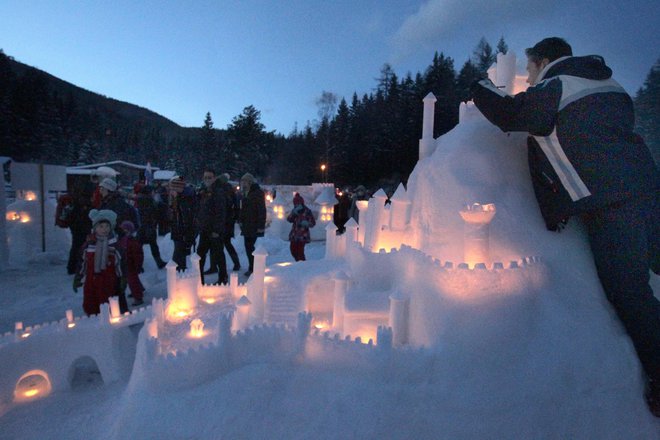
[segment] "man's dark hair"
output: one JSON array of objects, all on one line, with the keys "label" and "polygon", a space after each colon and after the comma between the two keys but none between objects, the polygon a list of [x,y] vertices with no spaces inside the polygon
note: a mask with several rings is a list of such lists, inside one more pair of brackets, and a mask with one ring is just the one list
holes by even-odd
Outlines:
[{"label": "man's dark hair", "polygon": [[208,172],[209,173],[213,174],[213,176],[215,176],[217,175],[216,170],[210,167],[204,167],[203,172],[204,173]]},{"label": "man's dark hair", "polygon": [[539,63],[546,58],[551,62],[552,62],[559,58],[566,56],[572,56],[572,48],[563,38],[555,37],[551,37],[542,40],[532,47],[525,50],[525,52],[528,58],[535,63]]}]

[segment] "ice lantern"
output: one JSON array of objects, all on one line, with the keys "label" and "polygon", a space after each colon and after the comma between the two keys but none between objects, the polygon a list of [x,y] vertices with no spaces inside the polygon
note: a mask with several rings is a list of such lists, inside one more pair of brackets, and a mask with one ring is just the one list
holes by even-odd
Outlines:
[{"label": "ice lantern", "polygon": [[489,235],[490,223],[496,212],[496,208],[494,204],[487,204],[483,205],[476,203],[467,206],[459,213],[465,222],[464,229],[464,261],[474,267],[475,264],[480,263],[489,264]]},{"label": "ice lantern", "polygon": [[335,196],[335,192],[334,187],[327,186],[322,189],[320,195],[315,199],[314,203],[320,206],[318,220],[323,226],[334,220],[333,219],[334,205],[338,202]]}]

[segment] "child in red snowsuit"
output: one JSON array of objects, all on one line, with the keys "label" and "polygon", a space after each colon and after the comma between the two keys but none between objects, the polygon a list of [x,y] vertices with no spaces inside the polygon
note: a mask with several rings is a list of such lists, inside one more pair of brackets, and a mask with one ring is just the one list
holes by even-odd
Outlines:
[{"label": "child in red snowsuit", "polygon": [[124,231],[125,235],[119,240],[119,247],[124,257],[124,267],[127,284],[130,289],[133,300],[132,306],[139,306],[144,304],[143,298],[145,289],[140,280],[139,276],[140,270],[143,266],[144,258],[143,246],[140,240],[136,236],[135,226],[131,221],[127,220],[121,223],[120,228]]},{"label": "child in red snowsuit", "polygon": [[313,214],[309,208],[305,205],[303,197],[297,192],[293,198],[294,208],[288,216],[287,221],[293,225],[289,234],[290,250],[292,255],[296,261],[305,261],[306,259],[304,251],[305,245],[311,241],[310,228],[315,226],[315,219]]},{"label": "child in red snowsuit", "polygon": [[119,296],[120,309],[123,314],[127,309],[126,301],[120,293],[121,261],[120,253],[116,247],[117,240],[113,233],[116,218],[116,214],[109,210],[99,210],[93,209],[88,213],[93,225],[92,231],[83,247],[84,251],[83,262],[81,269],[75,277],[73,287],[76,292],[78,287],[83,286],[83,310],[88,315],[100,314],[100,304],[109,302],[110,296]]}]

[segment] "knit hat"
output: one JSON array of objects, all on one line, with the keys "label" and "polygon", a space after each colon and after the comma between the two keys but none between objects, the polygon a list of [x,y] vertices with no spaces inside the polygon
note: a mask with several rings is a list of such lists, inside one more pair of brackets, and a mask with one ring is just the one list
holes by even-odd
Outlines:
[{"label": "knit hat", "polygon": [[111,192],[113,192],[117,190],[117,183],[112,179],[107,177],[103,179],[99,185],[101,187],[106,189]]},{"label": "knit hat", "polygon": [[250,184],[250,185],[254,183],[255,181],[255,180],[254,176],[249,173],[245,173],[241,178],[241,182],[245,182]]},{"label": "knit hat", "polygon": [[169,186],[170,190],[172,190],[178,193],[184,192],[183,191],[185,187],[185,182],[183,178],[179,176],[174,176],[169,182]]},{"label": "knit hat", "polygon": [[128,220],[126,220],[121,223],[120,228],[125,231],[130,235],[131,234],[135,231],[135,226],[132,221]]},{"label": "knit hat", "polygon": [[302,196],[298,193],[294,194],[293,203],[295,205],[304,205],[304,200]]},{"label": "knit hat", "polygon": [[110,223],[112,229],[116,228],[115,227],[117,215],[114,211],[105,209],[100,210],[92,209],[89,213],[89,217],[92,222],[93,226],[95,226],[100,222],[104,221]]}]

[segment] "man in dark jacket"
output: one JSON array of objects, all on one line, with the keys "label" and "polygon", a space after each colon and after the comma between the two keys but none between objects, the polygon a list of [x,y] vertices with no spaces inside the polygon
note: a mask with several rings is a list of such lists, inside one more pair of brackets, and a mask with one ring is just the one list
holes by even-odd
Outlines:
[{"label": "man in dark jacket", "polygon": [[658,247],[658,202],[659,174],[650,152],[642,139],[633,132],[634,116],[632,99],[611,76],[611,70],[600,56],[573,57],[570,45],[560,38],[547,38],[527,50],[530,89],[511,98],[486,79],[473,86],[474,102],[485,116],[504,131],[527,131],[530,135],[528,141],[529,165],[537,199],[548,230],[560,230],[570,216],[580,216],[586,226],[598,274],[605,293],[631,338],[649,380],[646,396],[653,415],[660,416],[660,303],[650,287],[649,268],[657,272],[660,267]]},{"label": "man in dark jacket", "polygon": [[191,247],[194,243],[196,238],[195,224],[196,204],[196,196],[192,187],[187,185],[182,177],[176,176],[169,181],[169,196],[170,200],[169,207],[168,223],[170,226],[171,238],[174,243],[174,247],[172,259],[178,266],[178,270],[184,270],[188,267],[186,257],[190,255]]},{"label": "man in dark jacket", "polygon": [[224,192],[226,200],[226,212],[225,231],[223,239],[223,245],[230,257],[233,263],[233,271],[240,271],[240,261],[237,253],[231,241],[234,236],[234,229],[240,210],[240,203],[234,187],[229,182],[229,175],[225,173],[218,177],[218,180]]},{"label": "man in dark jacket", "polygon": [[199,194],[199,208],[197,221],[200,237],[197,253],[200,257],[200,273],[204,284],[204,268],[206,255],[210,250],[210,257],[211,267],[208,273],[218,272],[218,283],[228,283],[228,278],[223,246],[223,238],[225,233],[226,211],[226,198],[220,182],[217,178],[214,169],[205,169],[203,175],[204,188]]},{"label": "man in dark jacket", "polygon": [[166,264],[161,257],[157,241],[157,227],[159,214],[158,211],[158,206],[153,196],[153,188],[149,185],[145,185],[140,188],[139,192],[136,196],[136,203],[141,222],[141,226],[138,232],[138,237],[142,244],[148,244],[153,258],[158,268],[162,269]]},{"label": "man in dark jacket", "polygon": [[249,277],[252,273],[254,269],[254,259],[253,255],[257,238],[264,236],[265,230],[266,214],[265,195],[251,174],[247,173],[241,177],[240,183],[241,189],[244,194],[241,204],[241,209],[239,219],[241,233],[244,237],[244,244],[249,263],[249,268],[245,275]]},{"label": "man in dark jacket", "polygon": [[136,228],[140,228],[141,224],[137,210],[125,200],[125,197],[117,191],[117,184],[112,178],[104,178],[99,185],[99,191],[102,198],[100,204],[100,209],[106,209],[111,210],[117,214],[115,232],[119,238],[124,235],[124,231],[118,226],[126,220],[130,221],[134,224]]}]

